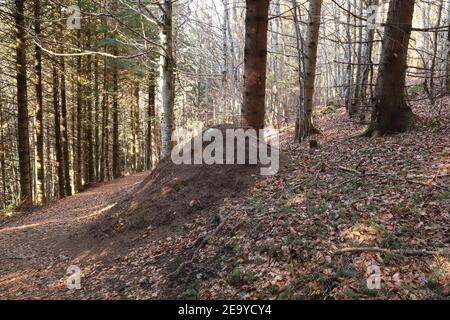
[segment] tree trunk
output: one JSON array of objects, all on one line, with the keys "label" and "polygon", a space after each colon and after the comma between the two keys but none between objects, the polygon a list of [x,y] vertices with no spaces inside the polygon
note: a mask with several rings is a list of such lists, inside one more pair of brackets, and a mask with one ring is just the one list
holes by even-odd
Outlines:
[{"label": "tree trunk", "polygon": [[[85,155],[85,179],[87,184],[93,183],[95,180],[94,150],[93,129],[93,105],[92,74],[92,56],[89,54],[86,60],[87,68],[87,81],[88,83],[86,87],[87,90],[84,91],[87,96],[86,100],[86,107],[85,122],[86,126],[85,147],[86,152]],[[90,28],[87,29],[86,44],[86,49],[89,50],[91,49],[91,33]],[[89,21],[90,24],[90,18]]]},{"label": "tree trunk", "polygon": [[244,59],[245,63],[244,88],[243,102],[241,111],[242,117],[242,125],[246,127],[248,126],[257,129],[263,129],[265,124],[265,101],[266,79],[267,49],[268,16],[269,12],[269,0],[246,0],[246,5],[247,9],[246,16],[245,47]]},{"label": "tree trunk", "polygon": [[318,46],[320,25],[322,0],[312,0],[310,3],[310,8],[309,10],[310,18],[308,26],[305,60],[305,95],[303,112],[300,115],[299,139],[301,140],[312,134],[316,133],[319,131],[313,127],[313,109],[314,91],[316,75],[317,51]]},{"label": "tree trunk", "polygon": [[448,39],[447,50],[446,69],[446,93],[449,94],[450,94],[450,26],[449,29],[448,34],[449,32]]},{"label": "tree trunk", "polygon": [[[117,178],[121,177],[120,152],[119,136],[118,101],[118,69],[117,62],[114,62],[113,69],[113,77],[112,81],[113,97],[112,116],[113,124],[113,168],[113,178]],[[118,55],[118,49],[116,45],[113,50],[113,55]]]},{"label": "tree trunk", "polygon": [[171,136],[174,130],[174,108],[175,92],[174,65],[175,63],[173,55],[173,24],[172,17],[173,11],[172,4],[172,0],[159,0],[163,10],[162,25],[160,29],[160,38],[161,46],[165,49],[161,52],[160,61],[160,86],[162,102],[162,113],[161,134],[162,146],[161,150],[163,158],[169,155],[174,145],[171,140]]},{"label": "tree trunk", "polygon": [[61,109],[62,119],[61,124],[63,160],[64,176],[65,188],[64,186],[66,196],[72,195],[71,179],[70,174],[70,163],[69,144],[68,131],[67,108],[66,86],[65,67],[65,58],[61,57],[60,61],[61,71],[61,81],[60,85],[61,91]]},{"label": "tree trunk", "polygon": [[155,115],[155,78],[154,71],[151,69],[149,77],[148,100],[148,109],[147,132],[147,154],[146,156],[147,162],[146,166],[148,171],[152,168],[153,164],[153,146],[152,142],[153,138],[153,122]]},{"label": "tree trunk", "polygon": [[54,119],[55,139],[56,159],[57,163],[58,181],[58,185],[59,197],[62,198],[65,196],[64,169],[63,166],[63,155],[61,141],[61,123],[60,118],[59,95],[59,80],[57,71],[56,67],[53,67],[53,97]]},{"label": "tree trunk", "polygon": [[[104,56],[103,61],[103,87],[102,104],[101,102],[102,110],[102,117],[101,140],[101,148],[100,171],[100,176],[99,178],[101,182],[105,181],[105,178],[109,176],[106,173],[107,170],[109,173],[109,167],[106,165],[109,160],[109,132],[108,128],[109,120],[109,107],[108,100],[109,94],[108,71],[108,57]],[[103,38],[105,41],[108,37],[108,20],[105,18],[103,18],[103,25],[104,31]],[[108,46],[105,45],[104,52],[108,54]]]},{"label": "tree trunk", "polygon": [[407,57],[414,10],[414,0],[391,0],[383,42],[382,55],[380,63],[380,69],[375,92],[375,106],[372,118],[372,123],[367,134],[375,133],[380,134],[403,132],[408,129],[412,120],[412,113],[411,109],[407,104],[404,96],[405,78],[407,66]]},{"label": "tree trunk", "polygon": [[136,118],[136,114],[137,110],[139,107],[139,83],[135,83],[134,85],[133,92],[133,103],[131,104],[130,111],[131,134],[131,167],[133,172],[137,172],[138,171],[137,164],[138,159],[137,152],[137,137]]},{"label": "tree trunk", "polygon": [[99,165],[100,157],[99,152],[100,154],[99,132],[100,110],[99,81],[99,61],[97,56],[95,57],[94,68],[94,113],[95,115],[94,124],[94,167],[95,168],[94,175],[97,182],[99,178]]},{"label": "tree trunk", "polygon": [[[436,98],[435,91],[435,76],[436,78],[435,72],[437,62],[438,48],[438,42],[439,32],[434,32],[433,39],[433,55],[431,60],[430,79],[430,86],[429,90],[430,94],[430,101],[433,106],[435,103]],[[438,9],[437,22],[435,28],[438,29],[441,25],[442,14],[444,5],[442,0],[441,0],[436,4],[438,5]]]},{"label": "tree trunk", "polygon": [[27,77],[26,54],[25,29],[24,0],[16,0],[15,3],[16,6],[14,16],[15,14],[16,38],[16,67],[17,73],[16,77],[17,85],[18,131],[18,145],[19,163],[20,185],[21,190],[20,195],[20,201],[22,206],[27,206],[32,205],[32,194],[30,162],[29,124],[27,93]]},{"label": "tree trunk", "polygon": [[[83,89],[82,80],[82,57],[78,55],[77,60],[77,76],[76,111],[77,128],[76,151],[76,168],[75,172],[76,180],[76,191],[79,192],[82,190],[82,174],[83,152],[82,143],[83,131],[82,133],[83,125],[83,115],[82,108],[83,100],[82,93]],[[81,47],[81,32],[79,29],[77,32],[77,38],[78,46]]]},{"label": "tree trunk", "polygon": [[[35,88],[36,92],[35,131],[36,129],[36,168],[37,174],[35,198],[38,204],[45,202],[45,181],[44,158],[44,139],[43,96],[42,73],[42,51],[39,45],[35,45],[35,62],[36,84]],[[40,19],[41,21],[41,9],[40,0],[34,0],[34,28],[37,41],[40,42],[41,30]]]}]

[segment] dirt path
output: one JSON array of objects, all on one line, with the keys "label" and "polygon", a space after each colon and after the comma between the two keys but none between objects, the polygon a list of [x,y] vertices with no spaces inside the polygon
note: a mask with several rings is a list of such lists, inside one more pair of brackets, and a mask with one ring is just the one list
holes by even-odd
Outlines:
[{"label": "dirt path", "polygon": [[44,207],[37,209],[31,214],[25,215],[0,227],[0,298],[19,299],[28,297],[37,299],[51,296],[53,290],[61,289],[61,281],[64,277],[66,268],[74,261],[75,257],[69,257],[67,252],[61,244],[77,233],[83,226],[96,219],[111,207],[115,205],[120,198],[146,177],[148,173],[144,173],[117,180],[110,183],[98,185],[84,192],[50,204]]}]

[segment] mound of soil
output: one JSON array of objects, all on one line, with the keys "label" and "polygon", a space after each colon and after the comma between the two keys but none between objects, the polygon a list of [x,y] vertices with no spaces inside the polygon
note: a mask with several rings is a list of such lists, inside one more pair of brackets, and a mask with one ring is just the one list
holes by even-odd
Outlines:
[{"label": "mound of soil", "polygon": [[[207,211],[223,201],[223,199],[238,197],[253,184],[255,179],[260,174],[258,165],[175,165],[169,157],[160,162],[151,174],[127,196],[100,219],[95,224],[91,231],[94,238],[104,239],[120,234],[132,237],[134,232],[138,232],[151,227],[154,234],[159,232],[163,237],[170,228],[170,233],[181,230],[184,225],[191,222],[199,215]],[[219,129],[226,130],[225,126]]]}]

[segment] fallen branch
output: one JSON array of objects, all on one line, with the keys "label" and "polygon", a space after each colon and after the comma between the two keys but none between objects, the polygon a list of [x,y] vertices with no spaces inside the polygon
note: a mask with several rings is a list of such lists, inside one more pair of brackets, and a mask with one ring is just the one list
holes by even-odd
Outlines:
[{"label": "fallen branch", "polygon": [[223,228],[226,222],[231,214],[224,218],[220,213],[219,216],[220,224],[210,233],[205,236],[203,236],[196,240],[194,244],[199,243],[196,249],[196,251],[193,255],[191,259],[182,263],[176,270],[168,275],[169,278],[177,276],[183,269],[189,265],[193,264],[194,261],[196,257],[196,253],[206,245],[210,239],[219,233]]},{"label": "fallen branch", "polygon": [[403,181],[413,184],[415,184],[428,187],[432,187],[437,188],[439,189],[448,191],[449,189],[445,187],[437,185],[438,184],[431,184],[419,181],[407,179],[406,179]]},{"label": "fallen branch", "polygon": [[332,255],[338,255],[348,253],[381,253],[394,255],[409,256],[415,256],[438,255],[449,255],[449,250],[446,248],[441,250],[429,251],[424,249],[420,250],[414,249],[399,249],[393,250],[389,249],[385,249],[377,247],[355,247],[351,248],[346,248],[335,251]]},{"label": "fallen branch", "polygon": [[364,175],[364,173],[359,171],[355,169],[345,167],[341,166],[339,166],[339,170],[340,169],[344,171],[360,175]]}]

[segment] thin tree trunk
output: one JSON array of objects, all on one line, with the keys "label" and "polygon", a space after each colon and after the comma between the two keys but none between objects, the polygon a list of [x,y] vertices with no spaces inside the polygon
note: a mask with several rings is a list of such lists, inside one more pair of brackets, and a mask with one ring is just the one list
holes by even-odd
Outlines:
[{"label": "thin tree trunk", "polygon": [[4,129],[3,106],[3,102],[2,97],[0,91],[0,162],[1,172],[2,194],[2,208],[4,209],[8,206],[7,199],[7,194],[6,190],[7,188],[6,184],[7,182],[5,156],[5,150]]},{"label": "thin tree trunk", "polygon": [[55,139],[56,159],[57,163],[58,181],[58,185],[59,197],[62,198],[65,196],[64,169],[63,166],[63,155],[61,141],[61,126],[60,117],[59,94],[59,80],[58,73],[56,67],[53,67],[53,99],[54,119]]},{"label": "thin tree trunk", "polygon": [[155,82],[155,75],[153,70],[151,70],[149,77],[148,100],[148,109],[147,132],[147,156],[146,154],[147,164],[146,166],[149,171],[153,166],[153,146],[152,142],[153,138],[153,122],[155,115],[155,93],[156,89]]},{"label": "thin tree trunk", "polygon": [[[113,77],[112,81],[113,97],[112,116],[113,124],[113,168],[113,178],[117,178],[121,177],[120,152],[119,136],[118,101],[118,67],[116,61],[113,66]],[[116,55],[118,54],[118,49],[116,45],[113,50],[113,54]]]},{"label": "thin tree trunk", "polygon": [[[435,32],[433,38],[433,48],[431,64],[430,77],[430,100],[432,105],[436,104],[435,103],[435,73],[438,51],[438,42],[439,32]],[[440,0],[438,4],[438,12],[437,19],[436,28],[439,28],[441,25],[441,21],[444,4],[443,6],[443,0]]]},{"label": "thin tree trunk", "polygon": [[69,145],[68,130],[67,107],[66,87],[65,66],[65,58],[61,57],[60,61],[61,71],[61,81],[60,85],[61,91],[61,106],[62,122],[61,120],[62,141],[63,161],[65,189],[65,195],[68,196],[72,195],[71,179],[70,174],[70,162]]},{"label": "thin tree trunk", "polygon": [[94,67],[94,111],[95,115],[94,124],[94,164],[94,174],[96,181],[99,179],[99,173],[100,151],[99,123],[100,115],[99,117],[100,111],[100,107],[99,84],[99,63],[97,55],[95,58]]},{"label": "thin tree trunk", "polygon": [[446,93],[449,94],[450,94],[450,25],[448,31],[447,47],[447,51],[446,68]]},{"label": "thin tree trunk", "polygon": [[310,16],[307,34],[308,36],[306,44],[305,65],[305,101],[303,123],[300,123],[299,138],[301,140],[312,134],[319,132],[313,125],[313,110],[314,90],[316,75],[317,53],[319,38],[320,22],[321,16],[322,0],[311,0],[309,11]]},{"label": "thin tree trunk", "polygon": [[[83,125],[83,107],[82,109],[83,100],[82,93],[83,95],[82,74],[82,57],[78,55],[77,60],[77,88],[76,117],[77,126],[76,153],[76,168],[75,172],[76,180],[76,191],[78,192],[82,191],[82,174],[83,152],[82,143],[83,131],[82,133]],[[81,32],[79,29],[77,32],[77,41],[80,48],[81,46]]]},{"label": "thin tree trunk", "polygon": [[[87,96],[86,103],[86,107],[85,122],[86,126],[85,145],[85,151],[86,149],[85,158],[85,173],[86,183],[90,184],[95,181],[94,149],[93,130],[93,106],[92,73],[92,57],[90,54],[86,60],[87,68],[87,80],[88,84],[86,87],[87,90],[84,91]],[[90,51],[91,45],[91,32],[89,27],[88,29],[86,43],[86,49]]]}]

